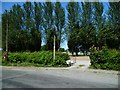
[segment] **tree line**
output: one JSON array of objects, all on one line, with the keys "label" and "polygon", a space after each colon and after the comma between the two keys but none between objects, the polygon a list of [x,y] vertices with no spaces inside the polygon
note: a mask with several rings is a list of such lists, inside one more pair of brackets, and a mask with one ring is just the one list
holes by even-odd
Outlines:
[{"label": "tree line", "polygon": [[[102,4],[104,3],[100,2],[81,2],[80,4],[77,2],[70,2],[67,7],[68,13],[68,26],[70,33],[69,31],[68,41],[68,45],[69,49],[72,53],[75,52],[77,56],[80,49],[85,55],[91,49],[89,48],[96,47],[98,51],[99,50],[102,49],[103,46],[107,46],[109,48],[120,49],[120,11],[120,2],[111,2]],[[106,6],[106,8],[104,4],[108,4],[108,6]],[[108,7],[108,10],[103,10],[107,8]],[[107,12],[104,12],[105,11]]]},{"label": "tree line", "polygon": [[3,42],[3,47],[5,50],[6,38],[6,29],[7,19],[8,21],[8,40],[9,38],[8,43],[9,51],[26,51],[24,50],[33,51],[38,51],[41,49],[42,39],[44,39],[45,44],[46,42],[45,49],[46,50],[53,50],[53,38],[54,30],[53,26],[56,26],[57,29],[55,30],[56,38],[56,49],[57,51],[60,47],[61,40],[63,32],[63,28],[65,23],[65,12],[63,7],[62,7],[60,2],[58,2],[54,4],[51,2],[42,3],[38,2],[30,3],[32,2],[26,2],[21,6],[18,4],[13,5],[11,10],[9,11],[6,10],[2,15],[2,28],[3,34],[2,32],[3,38],[2,36]]},{"label": "tree line", "polygon": [[[104,46],[109,46],[107,47],[112,48],[119,49],[120,45],[120,2],[111,2],[107,3],[97,2],[69,2],[66,7],[67,13],[65,12],[65,8],[63,8],[61,3],[59,2],[54,3],[50,2],[40,3],[41,2],[36,2],[30,3],[32,2],[26,2],[21,6],[18,4],[13,5],[11,9],[12,10],[7,11],[7,9],[2,15],[2,45],[4,50],[5,50],[6,38],[6,29],[7,19],[8,21],[8,43],[9,51],[27,51],[25,50],[32,51],[37,51],[41,50],[42,39],[43,40],[44,39],[45,44],[44,49],[47,50],[53,50],[53,38],[55,33],[56,41],[56,51],[60,50],[60,45],[63,40],[64,37],[67,37],[69,51],[73,53],[74,52],[76,52],[76,56],[78,54],[79,50],[83,51],[84,53],[88,51],[92,47],[96,47],[100,49]],[[105,7],[104,3],[109,5]],[[108,10],[104,10],[107,7],[108,7]]]}]

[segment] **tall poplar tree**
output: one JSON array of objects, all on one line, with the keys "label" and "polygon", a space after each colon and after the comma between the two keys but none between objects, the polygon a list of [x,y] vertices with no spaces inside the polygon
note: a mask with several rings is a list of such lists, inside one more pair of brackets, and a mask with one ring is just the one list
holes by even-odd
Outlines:
[{"label": "tall poplar tree", "polygon": [[32,37],[32,44],[34,48],[33,47],[33,51],[39,51],[41,49],[42,35],[42,28],[43,20],[42,11],[43,13],[42,9],[42,5],[39,1],[39,3],[34,2],[34,26],[31,31]]},{"label": "tall poplar tree", "polygon": [[53,2],[45,2],[43,5],[43,12],[44,24],[43,25],[44,31],[45,35],[44,33],[45,37],[46,49],[47,50],[53,50],[53,41],[54,31],[53,26],[54,22],[54,18],[53,14],[54,6],[52,3]]},{"label": "tall poplar tree", "polygon": [[27,2],[23,4],[24,14],[24,18],[23,16],[24,22],[24,33],[26,34],[25,39],[26,42],[25,43],[24,41],[26,50],[32,50],[33,48],[32,41],[32,37],[31,32],[34,26],[34,22],[33,19],[34,21],[33,16],[34,18],[33,14],[34,16],[33,11],[33,6],[31,2]]},{"label": "tall poplar tree", "polygon": [[77,31],[76,31],[79,27],[79,16],[80,10],[79,3],[77,2],[69,2],[67,6],[68,16],[67,14],[68,23],[67,21],[67,26],[69,31],[68,38],[68,46],[70,53],[71,51],[73,55],[73,52],[76,52],[77,55],[78,50],[76,48],[77,44],[78,44],[76,35],[77,33]]},{"label": "tall poplar tree", "polygon": [[57,43],[56,47],[57,45],[56,49],[57,51],[60,47],[61,41],[62,41],[62,37],[64,33],[63,28],[64,30],[65,22],[65,12],[63,7],[62,7],[60,2],[56,2],[55,5],[55,25],[57,29],[56,32],[57,38],[56,36],[57,41],[56,45]]},{"label": "tall poplar tree", "polygon": [[[4,43],[6,39],[5,40],[6,32],[6,24],[8,24],[8,43],[8,47],[10,47],[9,50],[12,51],[16,51],[14,50],[19,51],[23,49],[22,45],[23,45],[21,37],[22,36],[21,32],[23,23],[22,16],[23,18],[23,11],[20,5],[16,4],[18,5],[13,5],[12,9],[9,11],[7,11],[7,15],[6,17],[6,12],[1,16],[3,16],[3,20],[2,25],[3,23],[3,29],[2,27],[3,31],[2,29],[3,33],[3,40],[4,38],[3,44],[3,48],[5,48],[5,43]],[[7,22],[8,20],[8,23]]]},{"label": "tall poplar tree", "polygon": [[27,2],[23,4],[24,10],[24,17],[25,25],[25,29],[30,32],[32,27],[33,27],[33,14],[34,16],[33,11],[33,6],[31,2]]},{"label": "tall poplar tree", "polygon": [[6,30],[7,20],[8,22],[8,43],[9,51],[26,51],[24,50],[33,51],[39,51],[41,47],[41,31],[43,18],[42,17],[42,7],[41,3],[34,3],[34,7],[33,4],[31,2],[27,2],[23,4],[23,7],[17,4],[14,4],[11,9],[12,10],[3,13],[2,16],[2,22],[3,20],[2,24],[3,28],[2,27],[3,41],[3,47],[5,50],[6,38]]},{"label": "tall poplar tree", "polygon": [[7,14],[8,11],[6,10],[2,15],[2,47],[4,51],[6,48],[5,44],[6,46],[6,27],[7,19],[9,18],[6,18]]},{"label": "tall poplar tree", "polygon": [[81,18],[82,16],[81,21],[80,30],[78,36],[79,34],[79,45],[81,45],[83,50],[81,51],[84,51],[84,54],[88,54],[86,53],[88,52],[90,47],[94,44],[95,36],[95,28],[92,24],[92,10],[93,12],[92,3],[90,2],[83,2],[81,3],[82,9],[82,13]]},{"label": "tall poplar tree", "polygon": [[109,23],[108,24],[109,28],[109,32],[111,32],[110,38],[108,39],[106,40],[108,41],[106,41],[109,48],[116,48],[116,49],[120,48],[120,2],[109,2],[108,18]]},{"label": "tall poplar tree", "polygon": [[98,46],[100,50],[104,44],[105,46],[106,41],[105,43],[107,37],[106,34],[108,34],[104,32],[107,32],[105,26],[105,17],[103,15],[103,8],[104,10],[103,2],[94,2],[93,5],[93,24],[95,25],[96,29],[96,34],[95,45],[97,48]]}]

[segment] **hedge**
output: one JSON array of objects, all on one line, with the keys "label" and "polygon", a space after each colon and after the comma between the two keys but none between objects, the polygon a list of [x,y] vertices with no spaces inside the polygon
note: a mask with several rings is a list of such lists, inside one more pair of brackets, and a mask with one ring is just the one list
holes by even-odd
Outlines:
[{"label": "hedge", "polygon": [[[8,59],[7,64],[11,63],[15,65],[17,64],[22,65],[24,64],[25,66],[27,63],[35,66],[37,65],[40,66],[66,66],[66,60],[70,59],[69,55],[65,53],[60,52],[56,52],[56,57],[54,61],[53,58],[53,52],[47,51],[43,51],[39,52],[16,52],[8,53]],[[4,58],[3,60],[3,65],[6,64]]]},{"label": "hedge", "polygon": [[120,70],[120,51],[119,50],[109,49],[105,49],[107,48],[103,49],[99,51],[97,51],[91,52],[90,56],[91,62],[91,67],[98,69],[114,70]]}]

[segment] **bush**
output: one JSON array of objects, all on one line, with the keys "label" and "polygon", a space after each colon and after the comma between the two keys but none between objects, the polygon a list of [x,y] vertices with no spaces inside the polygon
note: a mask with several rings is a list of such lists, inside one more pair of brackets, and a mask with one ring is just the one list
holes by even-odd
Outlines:
[{"label": "bush", "polygon": [[99,51],[95,51],[91,53],[90,57],[91,61],[91,65],[93,68],[100,69],[116,70],[120,70],[120,51],[115,50],[111,49],[105,49],[107,48],[103,49]]},{"label": "bush", "polygon": [[61,52],[65,52],[67,51],[63,48],[60,48],[59,51]]},{"label": "bush", "polygon": [[[56,53],[56,57],[54,61],[53,58],[53,52],[47,51],[43,51],[39,52],[31,52],[33,53],[29,52],[16,52],[8,53],[8,59],[7,63],[13,63],[15,66],[17,64],[22,65],[26,65],[27,63],[31,65],[31,64],[35,66],[68,66],[66,64],[66,60],[70,59],[69,55],[65,53],[57,52]],[[4,59],[3,61],[3,65],[5,65]]]}]

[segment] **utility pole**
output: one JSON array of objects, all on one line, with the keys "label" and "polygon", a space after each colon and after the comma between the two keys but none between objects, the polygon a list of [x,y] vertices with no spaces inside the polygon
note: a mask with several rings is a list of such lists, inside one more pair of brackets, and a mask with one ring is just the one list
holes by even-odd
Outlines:
[{"label": "utility pole", "polygon": [[53,60],[55,60],[55,32],[56,30],[54,26],[54,41],[53,52]]},{"label": "utility pole", "polygon": [[6,21],[6,61],[8,58],[8,12],[6,11],[7,20]]}]

